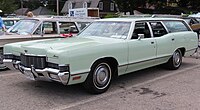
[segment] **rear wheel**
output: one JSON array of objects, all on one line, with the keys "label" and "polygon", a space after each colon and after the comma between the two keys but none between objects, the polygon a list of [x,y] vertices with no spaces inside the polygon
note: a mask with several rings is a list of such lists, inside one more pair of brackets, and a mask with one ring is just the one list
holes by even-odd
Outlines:
[{"label": "rear wheel", "polygon": [[97,62],[93,65],[89,74],[84,84],[84,86],[90,93],[99,94],[105,92],[109,87],[111,82],[112,74],[112,69],[109,64],[109,63],[105,61],[100,61],[102,62]]},{"label": "rear wheel", "polygon": [[176,70],[177,69],[181,66],[182,62],[182,54],[180,50],[181,49],[177,49],[173,54],[169,60],[166,65],[168,69]]}]

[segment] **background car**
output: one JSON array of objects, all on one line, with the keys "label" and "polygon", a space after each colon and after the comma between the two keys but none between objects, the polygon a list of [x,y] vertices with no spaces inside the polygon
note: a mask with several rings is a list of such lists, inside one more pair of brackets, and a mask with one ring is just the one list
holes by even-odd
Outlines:
[{"label": "background car", "polygon": [[6,35],[2,35],[0,38],[0,69],[5,69],[6,67],[2,63],[3,58],[2,60],[3,45],[9,43],[23,41],[41,39],[45,39],[63,37],[68,37],[75,36],[77,33],[91,22],[92,22],[97,19],[83,18],[84,19],[75,18],[60,18],[52,17],[50,18],[28,18],[22,19],[19,21],[14,25],[7,30]]},{"label": "background car", "polygon": [[8,29],[20,20],[20,18],[2,18],[4,24],[6,28],[7,29]]},{"label": "background car", "polygon": [[198,32],[199,34],[200,30],[200,23],[196,18],[192,17],[180,17],[183,19],[189,24],[193,31]]}]

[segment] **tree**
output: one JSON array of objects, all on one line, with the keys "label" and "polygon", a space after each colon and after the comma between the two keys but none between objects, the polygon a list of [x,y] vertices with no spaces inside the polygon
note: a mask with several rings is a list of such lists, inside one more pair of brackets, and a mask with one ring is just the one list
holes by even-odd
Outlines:
[{"label": "tree", "polygon": [[30,9],[28,10],[33,10],[38,8],[38,7],[42,5],[39,0],[31,0],[27,1],[23,1],[23,7]]},{"label": "tree", "polygon": [[183,7],[187,7],[190,1],[191,0],[180,0],[177,2],[178,6]]},{"label": "tree", "polygon": [[18,7],[18,5],[14,3],[16,2],[13,0],[0,0],[0,10],[4,11],[2,12],[6,14],[10,14],[14,12],[14,9],[15,11]]},{"label": "tree", "polygon": [[200,1],[198,0],[190,0],[189,5],[190,7],[191,5],[192,9],[197,10],[195,11],[200,10]]},{"label": "tree", "polygon": [[139,7],[144,7],[146,3],[146,0],[115,0],[118,5],[120,10],[126,13],[126,12],[130,12],[130,14],[133,14],[133,10],[138,8]]},{"label": "tree", "polygon": [[200,11],[200,0],[115,0],[118,5],[119,8],[121,12],[125,12],[123,13],[130,12],[132,14],[133,10],[137,10],[138,8],[142,9],[141,8],[145,9],[143,8],[149,8],[147,7],[146,6],[147,2],[149,7],[152,6],[156,7],[155,8],[154,12],[156,10],[159,12],[157,13],[164,12],[169,12],[173,11],[175,12],[179,10],[174,10],[168,11],[164,9],[169,8],[174,8],[174,6],[170,6],[170,5],[166,3],[174,3],[178,5],[176,8],[180,10],[183,10],[183,12],[188,12],[188,10],[192,10],[197,12]]}]

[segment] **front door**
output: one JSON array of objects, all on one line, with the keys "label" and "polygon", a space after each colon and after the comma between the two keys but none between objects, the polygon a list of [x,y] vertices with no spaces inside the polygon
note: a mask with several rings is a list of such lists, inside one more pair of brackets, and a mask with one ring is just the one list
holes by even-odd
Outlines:
[{"label": "front door", "polygon": [[[148,23],[144,22],[136,22],[135,24],[135,28],[133,33],[132,38],[128,43],[129,47],[129,58],[128,56],[129,61],[128,68],[126,73],[132,72],[135,71],[152,66],[152,64],[153,66],[155,61],[156,55],[156,42],[154,38],[152,36],[150,32]],[[141,36],[145,37],[143,39]],[[141,37],[140,38],[138,38],[139,36]]]}]

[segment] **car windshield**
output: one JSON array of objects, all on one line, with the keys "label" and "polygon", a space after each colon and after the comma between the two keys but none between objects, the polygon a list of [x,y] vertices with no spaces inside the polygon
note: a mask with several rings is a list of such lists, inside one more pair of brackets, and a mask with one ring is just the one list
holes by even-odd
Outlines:
[{"label": "car windshield", "polygon": [[20,34],[25,35],[32,33],[32,32],[34,28],[38,22],[37,20],[21,20],[8,30],[9,33],[16,33],[22,35]]},{"label": "car windshield", "polygon": [[94,22],[78,35],[78,37],[85,37],[89,36],[96,37],[108,37],[112,38],[125,39],[127,38],[128,34],[131,24],[131,22],[122,22],[106,21],[102,21],[98,22]]}]

